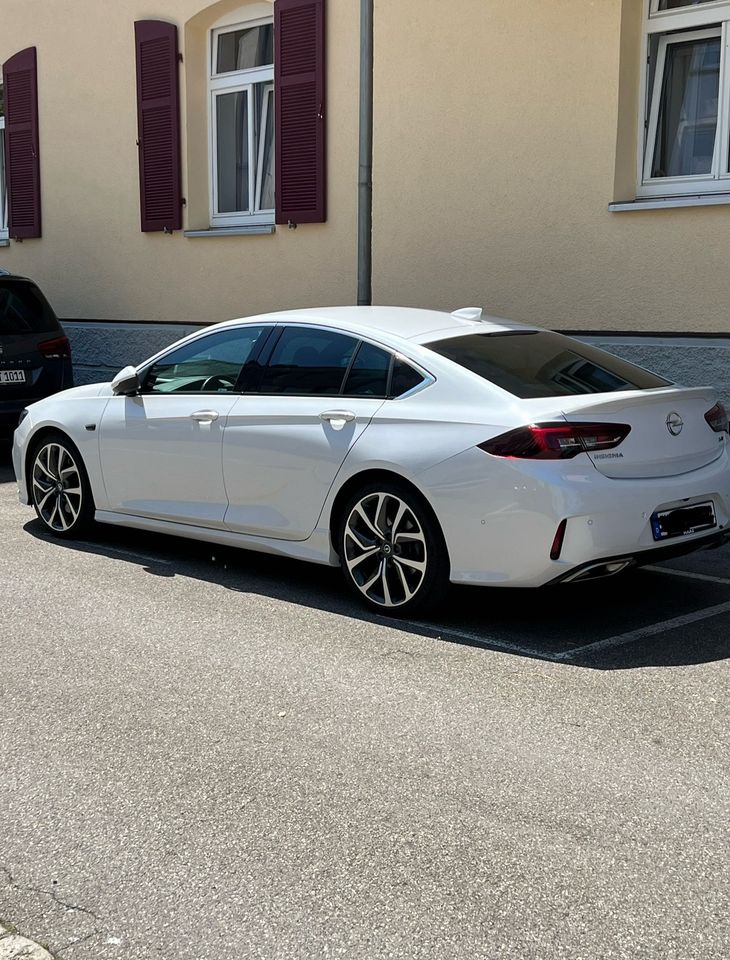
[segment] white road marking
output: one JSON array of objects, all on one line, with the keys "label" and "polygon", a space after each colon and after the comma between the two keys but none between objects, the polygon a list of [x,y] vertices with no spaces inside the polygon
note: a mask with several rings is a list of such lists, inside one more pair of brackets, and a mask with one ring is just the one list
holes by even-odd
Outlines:
[{"label": "white road marking", "polygon": [[557,655],[554,659],[561,660],[568,660],[587,652],[599,652],[605,649],[618,646],[661,633],[726,613],[730,613],[730,601],[679,616],[668,620],[653,624],[631,631],[579,647],[564,651]]},{"label": "white road marking", "polygon": [[730,578],[717,577],[710,575],[695,573],[672,568],[647,565],[643,569],[653,572],[681,577],[685,578],[730,585]]},{"label": "white road marking", "polygon": [[382,617],[383,622],[392,626],[399,623],[417,628],[447,639],[451,637],[471,641],[506,652],[535,657],[548,660],[555,660],[558,655],[535,648],[523,646],[519,644],[501,640],[488,636],[461,630],[437,624],[406,620],[400,620],[394,621],[388,618]]},{"label": "white road marking", "polygon": [[124,549],[105,544],[97,549],[92,549],[88,552],[103,556],[111,553],[157,564],[170,565],[172,561],[163,559],[159,557],[134,551]]}]

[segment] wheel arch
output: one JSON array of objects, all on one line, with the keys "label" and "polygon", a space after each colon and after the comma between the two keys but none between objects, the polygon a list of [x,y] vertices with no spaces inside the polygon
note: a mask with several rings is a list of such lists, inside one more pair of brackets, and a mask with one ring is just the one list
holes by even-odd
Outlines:
[{"label": "wheel arch", "polygon": [[359,489],[370,483],[385,482],[406,488],[415,496],[423,507],[429,514],[440,536],[450,570],[451,564],[448,546],[441,524],[429,500],[416,484],[393,471],[383,468],[371,468],[359,472],[349,477],[338,490],[331,507],[329,515],[329,532],[331,544],[335,554],[339,556],[335,534],[343,518],[344,507],[350,497]]},{"label": "wheel arch", "polygon": [[25,460],[23,467],[26,487],[31,497],[32,481],[31,475],[33,459],[36,451],[46,438],[53,436],[61,436],[69,443],[79,458],[88,478],[89,472],[87,464],[78,446],[64,429],[55,425],[47,424],[41,427],[30,436],[26,446]]}]

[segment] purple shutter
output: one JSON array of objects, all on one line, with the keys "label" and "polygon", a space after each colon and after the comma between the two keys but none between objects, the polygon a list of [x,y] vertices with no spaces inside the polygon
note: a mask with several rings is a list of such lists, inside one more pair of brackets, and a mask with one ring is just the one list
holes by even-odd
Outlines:
[{"label": "purple shutter", "polygon": [[326,221],[325,132],[325,67],[324,0],[275,0],[274,13],[275,54],[274,61],[275,119],[276,223],[310,223]]},{"label": "purple shutter", "polygon": [[3,64],[6,126],[5,130],[6,180],[8,203],[8,226],[10,236],[17,239],[37,238],[41,236],[41,209],[36,48],[32,47],[19,52]]},{"label": "purple shutter", "polygon": [[147,20],[135,23],[139,161],[141,226],[143,232],[161,231],[170,232],[182,227],[179,100],[179,76],[177,26],[166,22]]}]

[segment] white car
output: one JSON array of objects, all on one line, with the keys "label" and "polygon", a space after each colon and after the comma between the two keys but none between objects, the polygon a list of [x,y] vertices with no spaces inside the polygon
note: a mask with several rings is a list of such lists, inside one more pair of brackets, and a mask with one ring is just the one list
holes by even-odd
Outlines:
[{"label": "white car", "polygon": [[453,313],[391,307],[341,307],[275,313],[217,324],[187,337],[135,368],[127,367],[111,383],[73,388],[29,406],[15,434],[13,456],[21,503],[32,504],[45,527],[59,537],[79,537],[94,520],[341,566],[348,584],[368,605],[382,612],[413,615],[442,597],[445,583],[531,587],[614,574],[627,567],[718,544],[729,536],[728,416],[711,388],[684,389],[614,356],[557,333],[482,316],[479,307]]}]

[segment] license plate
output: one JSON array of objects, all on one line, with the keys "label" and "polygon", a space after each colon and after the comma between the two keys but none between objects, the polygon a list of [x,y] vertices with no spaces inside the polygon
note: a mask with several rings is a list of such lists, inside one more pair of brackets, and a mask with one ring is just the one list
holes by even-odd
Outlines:
[{"label": "license plate", "polygon": [[656,511],[651,518],[652,531],[655,542],[715,528],[717,525],[714,504],[710,501],[665,511]]},{"label": "license plate", "polygon": [[8,384],[25,383],[26,378],[25,375],[25,371],[21,370],[0,370],[0,384]]}]

